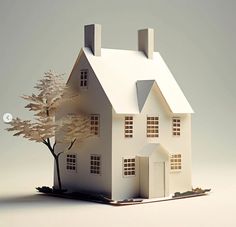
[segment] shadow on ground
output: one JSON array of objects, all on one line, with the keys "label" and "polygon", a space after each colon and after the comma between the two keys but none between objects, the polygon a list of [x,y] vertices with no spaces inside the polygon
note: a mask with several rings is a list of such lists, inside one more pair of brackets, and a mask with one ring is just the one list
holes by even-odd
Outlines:
[{"label": "shadow on ground", "polygon": [[49,196],[42,194],[34,194],[30,195],[10,195],[2,197],[0,197],[0,209],[10,208],[14,208],[24,206],[24,207],[45,206],[51,206],[49,207],[57,206],[76,205],[74,206],[81,205],[93,205],[94,203],[79,200],[67,199]]}]

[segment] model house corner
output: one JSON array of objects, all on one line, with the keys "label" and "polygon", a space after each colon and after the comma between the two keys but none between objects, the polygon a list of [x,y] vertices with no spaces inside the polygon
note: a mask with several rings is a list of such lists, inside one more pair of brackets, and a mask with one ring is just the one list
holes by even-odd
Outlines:
[{"label": "model house corner", "polygon": [[[72,149],[67,153],[61,155],[60,164],[60,170],[63,187],[72,192],[81,192],[101,194],[115,200],[121,200],[131,198],[155,198],[166,197],[177,191],[187,191],[192,189],[191,174],[191,114],[194,112],[159,52],[155,52],[154,43],[154,30],[150,28],[139,30],[137,34],[137,50],[126,50],[102,48],[102,28],[98,23],[84,26],[84,46],[80,52],[69,77],[67,85],[77,91],[80,95],[80,101],[70,103],[56,114],[58,119],[68,114],[75,114],[80,110],[90,115],[90,129],[94,136],[86,139],[80,146]],[[57,178],[54,176],[54,186],[57,187]]]}]

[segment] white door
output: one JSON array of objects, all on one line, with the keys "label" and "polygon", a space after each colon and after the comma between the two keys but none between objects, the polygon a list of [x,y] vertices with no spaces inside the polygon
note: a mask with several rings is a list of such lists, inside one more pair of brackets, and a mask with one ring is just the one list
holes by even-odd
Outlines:
[{"label": "white door", "polygon": [[166,196],[165,195],[165,163],[163,162],[154,162],[153,165],[153,196],[157,198]]}]

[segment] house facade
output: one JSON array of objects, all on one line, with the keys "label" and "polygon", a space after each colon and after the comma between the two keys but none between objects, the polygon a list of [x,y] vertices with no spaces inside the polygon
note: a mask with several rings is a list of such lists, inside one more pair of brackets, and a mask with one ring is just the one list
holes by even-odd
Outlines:
[{"label": "house facade", "polygon": [[[77,191],[89,193],[102,194],[114,200],[121,200],[129,198],[152,198],[165,197],[177,191],[191,190],[191,117],[192,109],[161,56],[158,52],[154,52],[154,33],[153,29],[138,30],[138,51],[110,49],[101,48],[101,25],[85,25],[85,47],[81,49],[68,81],[67,85],[78,91],[80,95],[80,99],[62,107],[57,116],[58,120],[67,114],[75,114],[82,110],[90,115],[91,131],[96,135],[85,140],[79,148],[74,148],[68,153],[61,156],[60,163],[60,171],[63,188],[73,191]],[[56,170],[54,172],[54,186],[57,186]]]}]

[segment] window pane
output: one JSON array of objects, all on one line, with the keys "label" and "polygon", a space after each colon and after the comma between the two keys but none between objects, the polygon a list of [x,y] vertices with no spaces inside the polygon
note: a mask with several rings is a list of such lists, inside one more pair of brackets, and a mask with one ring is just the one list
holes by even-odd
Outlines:
[{"label": "window pane", "polygon": [[181,128],[180,122],[180,118],[173,117],[172,120],[172,135],[175,136],[180,136],[180,126]]},{"label": "window pane", "polygon": [[126,176],[135,176],[135,158],[129,159],[131,158],[127,158],[123,159],[123,175]]},{"label": "window pane", "polygon": [[159,117],[147,117],[147,137],[159,137]]},{"label": "window pane", "polygon": [[66,168],[67,170],[71,170],[76,171],[76,163],[77,165],[76,160],[76,155],[67,155],[66,158]]},{"label": "window pane", "polygon": [[101,174],[101,159],[100,155],[91,155],[90,158],[91,159],[90,166],[90,173],[97,174]]},{"label": "window pane", "polygon": [[87,84],[88,72],[87,70],[81,70],[80,73],[80,87],[87,88]]},{"label": "window pane", "polygon": [[172,154],[170,158],[170,166],[171,170],[179,170],[177,171],[181,170],[181,154]]},{"label": "window pane", "polygon": [[133,116],[125,116],[124,121],[124,134],[125,138],[132,138],[133,136]]}]

